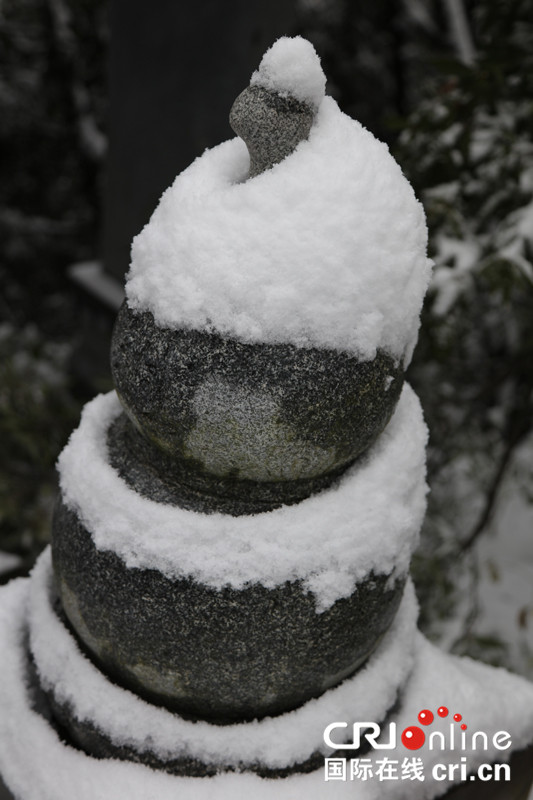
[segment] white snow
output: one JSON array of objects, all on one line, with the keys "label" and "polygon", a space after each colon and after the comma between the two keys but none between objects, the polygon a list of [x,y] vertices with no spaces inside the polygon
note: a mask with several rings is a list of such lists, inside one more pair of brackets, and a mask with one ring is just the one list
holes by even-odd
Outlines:
[{"label": "white snow", "polygon": [[[477,539],[463,568],[447,574],[454,582],[454,595],[457,599],[453,617],[432,626],[431,634],[441,647],[450,650],[467,647],[484,659],[494,659],[500,664],[533,680],[533,505],[530,498],[529,485],[533,455],[533,435],[530,435],[515,451],[498,495],[494,510],[483,534]],[[476,502],[477,515],[463,523],[464,511],[460,515],[461,527],[470,530],[481,512]],[[472,488],[466,499],[471,504],[480,493]]]},{"label": "white snow", "polygon": [[325,94],[326,78],[320,64],[320,60],[315,50],[310,42],[300,36],[292,37],[285,37],[280,38],[267,50],[262,59],[258,70],[253,73],[250,84],[257,85],[276,92],[283,96],[289,95],[314,107],[318,107]]},{"label": "white snow", "polygon": [[200,758],[206,763],[226,763],[235,766],[260,762],[272,767],[281,767],[304,761],[316,751],[328,751],[322,737],[324,728],[332,719],[348,715],[352,722],[358,718],[381,719],[394,703],[412,668],[417,609],[412,583],[407,584],[401,605],[393,624],[363,669],[323,695],[286,714],[257,721],[222,726],[212,725],[202,721],[191,722],[149,703],[110,682],[79,650],[75,640],[59,620],[50,603],[50,588],[52,577],[50,554],[46,551],[33,571],[29,599],[30,647],[44,686],[53,688],[58,699],[71,705],[78,719],[92,721],[98,729],[106,731],[115,744],[131,745],[142,751],[151,750],[163,758],[178,755]]},{"label": "white snow", "polygon": [[247,342],[291,343],[304,347],[316,346],[354,353],[364,360],[372,359],[380,347],[407,365],[416,341],[421,306],[430,276],[431,263],[426,257],[427,233],[424,211],[388,149],[358,123],[341,112],[332,97],[323,98],[309,137],[291,156],[255,178],[244,181],[250,163],[245,143],[237,137],[205,152],[167,188],[149,222],[133,242],[131,266],[125,289],[130,308],[151,311],[160,327],[209,330]]},{"label": "white snow", "polygon": [[[361,800],[383,800],[404,798],[407,784],[409,800],[422,800],[442,794],[451,787],[448,781],[437,782],[430,777],[433,763],[457,763],[464,754],[470,771],[481,763],[503,762],[510,754],[496,750],[490,741],[489,749],[475,751],[427,750],[427,746],[414,753],[423,757],[426,781],[368,781],[324,782],[324,770],[269,781],[247,773],[226,773],[207,779],[177,778],[134,763],[92,758],[64,744],[44,719],[34,711],[24,677],[27,666],[25,644],[28,579],[19,579],[0,589],[0,708],[0,771],[11,790],[25,800],[112,800],[119,798],[136,800],[231,800],[250,796],[257,800],[329,800],[333,797],[357,797]],[[416,722],[418,712],[424,708],[435,709],[444,704],[462,714],[471,731],[482,730],[492,735],[500,729],[511,732],[513,752],[522,749],[533,742],[533,686],[525,680],[467,659],[460,659],[440,652],[417,633],[413,650],[415,665],[402,698],[402,707],[395,719],[399,732]],[[328,724],[338,720],[348,721],[356,710],[346,705],[343,709],[333,708]],[[398,744],[395,751],[384,751],[390,757],[399,759],[414,754]],[[369,756],[374,764],[383,757],[383,751],[377,751]],[[298,736],[305,740],[310,733],[303,724]]]},{"label": "white snow", "polygon": [[[434,313],[444,318],[472,279],[472,270],[473,264],[477,263],[481,256],[480,242],[472,232],[466,233],[462,238],[452,238],[442,234],[434,238],[439,251],[439,260],[443,262],[436,269],[433,277],[432,286],[436,293],[436,300],[433,307]],[[451,262],[452,266],[447,265]]]},{"label": "white snow", "polygon": [[406,574],[425,512],[425,448],[427,431],[417,397],[409,386],[405,386],[393,417],[373,447],[344,474],[336,485],[295,505],[255,515],[236,517],[220,514],[202,514],[148,500],[131,489],[107,462],[106,433],[111,422],[122,410],[115,393],[99,396],[85,407],[80,425],[59,458],[60,485],[65,503],[78,512],[99,550],[113,550],[130,567],[158,569],[169,578],[191,576],[208,586],[241,588],[247,584],[260,583],[267,587],[301,579],[316,598],[317,611],[323,611],[340,598],[350,596],[356,584],[373,570],[376,574]]},{"label": "white snow", "polygon": [[491,638],[501,642],[503,651],[503,662],[514,665],[533,678],[533,506],[520,492],[517,486],[512,484],[510,479],[507,483],[507,493],[502,498],[487,532],[476,544],[474,554],[478,567],[478,582],[475,588],[477,614],[474,620],[471,613],[468,631],[470,635]]}]

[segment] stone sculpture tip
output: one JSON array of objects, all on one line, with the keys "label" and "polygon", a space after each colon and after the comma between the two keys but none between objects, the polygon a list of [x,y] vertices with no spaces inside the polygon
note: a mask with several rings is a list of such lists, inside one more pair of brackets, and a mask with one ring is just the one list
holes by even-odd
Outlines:
[{"label": "stone sculpture tip", "polygon": [[230,126],[246,143],[250,156],[249,178],[254,177],[275,165],[293,152],[299,143],[308,137],[317,110],[324,95],[326,79],[321,67],[319,59],[312,45],[301,37],[281,37],[265,54],[257,71],[253,73],[250,86],[237,97],[230,112]]},{"label": "stone sculpture tip", "polygon": [[319,106],[325,92],[326,78],[321,66],[320,59],[311,43],[301,37],[280,37],[264,55],[257,71],[253,73],[251,80],[251,86],[257,85],[276,92],[282,96],[290,96],[297,100],[306,103],[315,109]]}]

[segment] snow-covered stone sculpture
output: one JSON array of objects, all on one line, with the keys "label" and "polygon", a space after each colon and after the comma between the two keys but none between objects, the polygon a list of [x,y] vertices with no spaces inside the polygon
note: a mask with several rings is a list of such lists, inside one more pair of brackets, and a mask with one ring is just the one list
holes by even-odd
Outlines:
[{"label": "snow-covered stone sculpture", "polygon": [[[134,241],[126,302],[116,323],[111,362],[118,391],[90,402],[59,461],[61,495],[54,521],[52,553],[43,553],[30,580],[13,583],[0,593],[0,698],[9,712],[0,719],[0,769],[21,800],[147,798],[329,798],[332,785],[324,780],[324,756],[367,756],[371,764],[384,754],[350,746],[353,724],[380,725],[403,732],[391,752],[400,759],[418,749],[428,770],[458,757],[425,747],[421,725],[444,722],[443,703],[452,704],[474,728],[509,730],[515,750],[533,742],[533,688],[507,673],[438,653],[416,630],[416,600],[407,574],[425,510],[425,428],[418,399],[402,378],[416,340],[421,304],[429,277],[424,213],[388,150],[324,96],[325,79],[312,46],[303,39],[281,39],[273,46],[232,109],[231,122],[239,137],[205,153],[167,190],[147,227]],[[406,797],[404,782],[358,785],[361,799]],[[450,784],[421,779],[409,774],[409,798],[434,798]],[[481,754],[466,746],[471,770],[499,755],[497,745]],[[486,700],[497,685],[498,717]],[[335,796],[354,792],[350,782],[335,786]],[[324,730],[337,721],[335,739],[324,738]]]},{"label": "snow-covered stone sculpture", "polygon": [[[417,400],[406,386],[397,407],[428,274],[423,212],[410,187],[386,149],[324,97],[325,78],[311,45],[299,39],[277,43],[231,111],[232,125],[245,136],[205,153],[166,193],[147,227],[134,242],[127,295],[114,332],[111,363],[124,415],[113,395],[91,407],[61,460],[62,500],[54,522],[53,557],[63,608],[81,640],[107,672],[132,689],[179,712],[224,722],[282,713],[332,687],[363,664],[389,626],[398,608],[425,507],[424,461],[425,431]],[[366,303],[369,316],[392,272],[404,296],[394,298],[407,315],[402,339],[385,340],[385,308],[380,321],[367,324],[357,305]],[[309,314],[310,296],[322,295],[332,279],[337,283],[331,302],[350,291],[354,301],[341,311],[348,319],[344,340],[326,329],[320,304]],[[329,192],[336,192],[329,221],[312,244],[307,242],[309,173],[318,203],[313,211],[314,225],[328,216]],[[211,264],[225,272],[226,294],[242,287],[221,309]],[[278,328],[260,303],[269,292],[284,309]],[[350,276],[366,271],[361,259],[372,259],[373,286]],[[363,218],[371,207],[392,216],[389,225]],[[196,282],[194,308],[179,287]],[[173,320],[162,319],[169,291],[172,295]],[[303,499],[337,478],[332,492]],[[413,234],[397,238],[391,220]],[[254,324],[248,330],[235,328],[245,316]],[[290,206],[299,206],[298,218],[287,222]],[[190,318],[201,302],[206,319]],[[98,449],[87,464],[87,448],[98,442]],[[365,173],[358,167],[374,158],[375,165]],[[380,175],[391,190],[376,190]],[[373,450],[368,449],[394,415]],[[387,504],[379,499],[387,485]],[[386,212],[389,193],[396,198]],[[353,460],[367,451],[366,461]]]}]

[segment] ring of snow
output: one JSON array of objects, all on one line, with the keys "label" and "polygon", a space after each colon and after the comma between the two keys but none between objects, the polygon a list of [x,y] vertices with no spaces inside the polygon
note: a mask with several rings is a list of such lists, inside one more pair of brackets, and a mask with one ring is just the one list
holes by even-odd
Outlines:
[{"label": "ring of snow", "polygon": [[331,96],[321,101],[310,135],[289,157],[253,179],[244,181],[250,164],[246,145],[239,137],[225,142],[196,159],[164,193],[148,224],[133,241],[131,266],[125,289],[131,309],[152,312],[160,327],[210,330],[248,342],[289,343],[304,347],[317,346],[355,353],[362,361],[374,358],[378,347],[407,364],[416,341],[423,298],[429,282],[431,263],[426,257],[427,235],[424,210],[388,148],[358,123],[341,112]]},{"label": "ring of snow", "polygon": [[357,583],[373,572],[394,577],[406,575],[412,553],[416,546],[425,510],[425,448],[427,433],[418,399],[410,387],[405,386],[390,423],[370,450],[344,474],[336,485],[297,504],[255,515],[236,517],[219,513],[203,514],[151,501],[134,492],[109,464],[106,437],[109,424],[123,410],[114,392],[99,396],[85,407],[79,427],[72,435],[59,460],[60,483],[64,502],[80,516],[99,550],[113,550],[129,568],[157,569],[171,579],[188,576],[208,586],[241,588],[255,582],[271,588],[287,581],[302,580],[306,589],[314,594],[318,612],[325,610],[341,597],[351,596]]},{"label": "ring of snow", "polygon": [[413,660],[413,642],[416,629],[417,609],[412,583],[408,583],[396,618],[365,666],[351,678],[293,711],[263,720],[223,726],[212,725],[202,721],[190,722],[162,708],[149,704],[134,694],[111,683],[79,650],[75,640],[56,615],[51,604],[52,571],[49,552],[40,557],[32,575],[29,598],[29,614],[30,646],[43,686],[53,691],[57,700],[69,704],[78,719],[90,721],[116,744],[132,746],[140,752],[151,750],[164,759],[182,756],[196,758],[203,762],[233,766],[261,763],[270,767],[284,767],[296,762],[303,762],[315,752],[327,750],[322,739],[324,728],[334,719],[382,719],[394,703],[398,692],[407,679]]},{"label": "ring of snow", "polygon": [[[29,580],[18,579],[0,589],[0,724],[0,772],[11,791],[26,800],[115,800],[122,797],[132,800],[233,800],[237,797],[252,797],[256,800],[328,800],[332,797],[352,799],[355,791],[359,800],[396,800],[405,795],[406,783],[410,800],[428,800],[446,792],[451,785],[447,780],[437,784],[431,778],[431,769],[434,763],[458,763],[457,751],[421,751],[429,781],[366,781],[325,783],[323,768],[308,774],[295,774],[283,779],[265,779],[251,773],[223,773],[211,778],[178,778],[136,763],[93,758],[65,744],[44,718],[34,711],[25,678],[27,667],[26,635]],[[533,688],[530,683],[501,669],[495,669],[469,659],[460,659],[441,652],[417,633],[413,647],[414,667],[402,697],[402,709],[394,719],[399,732],[415,722],[421,708],[437,708],[445,702],[459,709],[473,730],[508,730],[512,736],[512,750],[517,751],[533,743]],[[503,753],[492,748],[467,754],[469,771],[486,762],[507,760],[510,751]],[[407,752],[400,746],[389,756],[401,760]],[[383,750],[370,755],[374,763],[383,757]],[[304,739],[309,732],[303,727],[299,735]],[[47,641],[46,646],[52,650],[55,642]]]}]

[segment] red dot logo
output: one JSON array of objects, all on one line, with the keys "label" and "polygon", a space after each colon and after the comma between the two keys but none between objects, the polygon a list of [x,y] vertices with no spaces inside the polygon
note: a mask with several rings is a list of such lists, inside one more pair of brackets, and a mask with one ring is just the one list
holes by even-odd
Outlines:
[{"label": "red dot logo", "polygon": [[467,730],[467,725],[463,723],[460,727],[462,728],[460,729],[464,731]]},{"label": "red dot logo", "polygon": [[444,718],[448,716],[449,712],[448,708],[444,706],[440,706],[442,707],[439,707],[437,713],[439,717]]},{"label": "red dot logo", "polygon": [[425,739],[425,735],[422,729],[417,726],[410,726],[403,731],[401,738],[402,743],[407,749],[416,750],[423,746]]},{"label": "red dot logo", "polygon": [[462,719],[462,715],[458,713],[456,713],[453,718],[456,722],[460,722]]},{"label": "red dot logo", "polygon": [[425,709],[420,712],[418,716],[418,720],[421,724],[426,725],[430,725],[434,719],[434,715],[429,709]]}]

